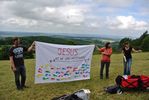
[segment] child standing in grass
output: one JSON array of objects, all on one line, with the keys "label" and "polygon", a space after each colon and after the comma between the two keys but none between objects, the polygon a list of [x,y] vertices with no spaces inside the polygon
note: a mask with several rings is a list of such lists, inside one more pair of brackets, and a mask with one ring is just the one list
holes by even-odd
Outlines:
[{"label": "child standing in grass", "polygon": [[[20,45],[20,39],[17,37],[13,38],[13,42],[12,40],[13,44],[12,47],[10,48],[9,55],[10,53],[9,57],[10,59],[11,68],[14,73],[15,76],[15,80],[16,86],[18,90],[23,90],[21,89],[26,88],[25,84],[26,78],[26,72],[24,62],[24,52],[28,51],[28,52],[32,50],[33,50],[35,43],[34,45],[34,41],[32,44],[27,50],[27,48]],[[21,77],[21,82],[20,79],[20,75]]]},{"label": "child standing in grass", "polygon": [[99,48],[96,46],[101,53],[102,55],[101,61],[100,74],[100,79],[103,79],[103,74],[104,66],[106,66],[106,79],[110,78],[109,77],[109,72],[110,62],[110,58],[112,54],[112,49],[110,45],[110,42],[108,42],[104,45],[106,46],[102,48]]}]

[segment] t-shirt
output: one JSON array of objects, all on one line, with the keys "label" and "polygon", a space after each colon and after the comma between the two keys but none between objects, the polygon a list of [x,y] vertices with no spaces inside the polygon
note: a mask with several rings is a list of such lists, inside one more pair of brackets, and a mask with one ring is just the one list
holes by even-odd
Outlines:
[{"label": "t-shirt", "polygon": [[[108,48],[107,49],[104,47],[99,49],[100,52],[104,52],[105,54],[102,54],[102,57],[101,60],[102,62],[110,62],[110,57],[112,53],[112,48]],[[105,55],[106,54],[106,55]]]},{"label": "t-shirt", "polygon": [[127,50],[124,48],[122,49],[124,53],[124,55],[126,58],[127,59],[132,58],[131,51],[132,53],[132,47],[128,47],[130,48]]},{"label": "t-shirt", "polygon": [[13,56],[14,64],[16,67],[19,66],[24,65],[24,60],[23,55],[24,57],[24,52],[28,51],[27,50],[27,48],[22,46],[18,46],[16,47],[12,46],[10,49],[9,54],[9,56]]}]

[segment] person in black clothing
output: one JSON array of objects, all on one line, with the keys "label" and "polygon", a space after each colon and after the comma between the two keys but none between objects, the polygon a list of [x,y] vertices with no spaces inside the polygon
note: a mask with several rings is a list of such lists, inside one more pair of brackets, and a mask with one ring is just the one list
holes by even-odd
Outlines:
[{"label": "person in black clothing", "polygon": [[[28,48],[25,47],[20,45],[20,39],[18,37],[14,37],[16,38],[13,38],[13,44],[11,48],[10,47],[9,56],[10,60],[11,68],[14,73],[15,77],[15,80],[16,86],[18,90],[23,90],[21,89],[26,88],[25,84],[26,78],[26,72],[24,62],[24,52],[28,52],[27,51],[29,52],[34,49],[35,43],[33,42],[31,46]],[[20,75],[21,77],[21,83],[20,80]]]},{"label": "person in black clothing", "polygon": [[132,61],[132,57],[131,53],[134,52],[141,52],[141,50],[136,50],[130,46],[128,42],[126,42],[125,41],[124,46],[122,49],[123,54],[124,54],[123,58],[124,64],[124,75],[130,75],[131,73],[131,67]]}]

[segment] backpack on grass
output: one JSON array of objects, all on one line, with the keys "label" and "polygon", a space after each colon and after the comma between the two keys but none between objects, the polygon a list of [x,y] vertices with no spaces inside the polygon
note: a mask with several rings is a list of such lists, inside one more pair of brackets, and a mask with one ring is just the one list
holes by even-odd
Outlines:
[{"label": "backpack on grass", "polygon": [[84,100],[80,98],[76,95],[72,94],[73,95],[64,95],[57,97],[56,97],[51,100]]},{"label": "backpack on grass", "polygon": [[141,76],[137,75],[134,75],[122,76],[118,75],[120,76],[117,76],[116,80],[115,80],[118,86],[121,86],[119,87],[126,89],[124,88],[129,89],[147,89],[149,86],[149,76],[139,75]]},{"label": "backpack on grass", "polygon": [[120,94],[122,93],[122,92],[121,88],[117,85],[112,85],[114,86],[109,86],[105,88],[105,91],[108,93],[113,94],[117,94],[115,93]]},{"label": "backpack on grass", "polygon": [[86,89],[82,89],[80,90],[79,90],[69,95],[68,94],[60,96],[61,97],[56,97],[51,100],[89,100],[90,96],[90,90]]}]

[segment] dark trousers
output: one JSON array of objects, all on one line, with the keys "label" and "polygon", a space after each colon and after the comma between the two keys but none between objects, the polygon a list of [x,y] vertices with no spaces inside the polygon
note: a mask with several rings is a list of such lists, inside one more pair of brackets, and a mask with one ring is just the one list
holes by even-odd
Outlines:
[{"label": "dark trousers", "polygon": [[103,62],[101,61],[100,74],[100,78],[102,79],[103,78],[103,74],[104,66],[106,66],[106,78],[109,78],[109,70],[110,62]]},{"label": "dark trousers", "polygon": [[[16,66],[16,71],[14,72],[15,78],[16,87],[18,88],[18,89],[23,87],[25,85],[26,77],[26,70],[24,65],[20,65],[22,66]],[[21,82],[20,79],[20,75],[21,77]]]}]

